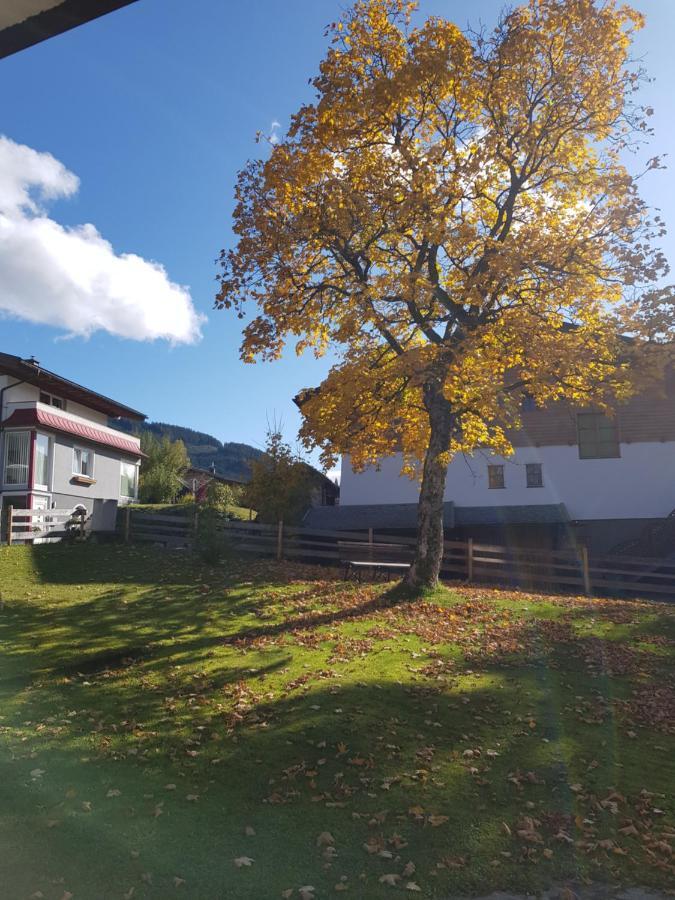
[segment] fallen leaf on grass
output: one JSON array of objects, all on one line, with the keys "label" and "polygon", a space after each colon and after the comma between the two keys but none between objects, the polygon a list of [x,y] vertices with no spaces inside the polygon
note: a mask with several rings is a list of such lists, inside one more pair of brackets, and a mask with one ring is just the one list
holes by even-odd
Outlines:
[{"label": "fallen leaf on grass", "polygon": [[417,883],[411,881],[407,882],[405,886],[408,891],[416,892],[420,892],[422,890],[421,889]]},{"label": "fallen leaf on grass", "polygon": [[256,833],[253,827],[249,825],[247,825],[244,830],[245,835],[248,836],[255,836]]},{"label": "fallen leaf on grass", "polygon": [[174,876],[173,878],[173,882],[175,887],[179,887],[185,884],[185,879],[182,878],[178,876]]},{"label": "fallen leaf on grass", "polygon": [[379,881],[382,884],[386,884],[390,886],[395,887],[401,879],[401,876],[395,873],[388,873],[380,876]]},{"label": "fallen leaf on grass", "polygon": [[301,887],[298,889],[300,900],[314,900],[315,887],[308,885]]},{"label": "fallen leaf on grass", "polygon": [[322,832],[317,838],[316,843],[317,847],[332,845],[335,843],[333,836],[330,832]]},{"label": "fallen leaf on grass", "polygon": [[249,857],[244,856],[233,859],[234,865],[238,868],[245,867],[249,867],[253,864],[254,860]]},{"label": "fallen leaf on grass", "polygon": [[38,768],[31,770],[30,775],[34,780],[41,778],[45,773],[45,770],[44,770]]},{"label": "fallen leaf on grass", "polygon": [[430,815],[427,820],[429,824],[433,827],[437,827],[449,821],[449,817],[442,815]]},{"label": "fallen leaf on grass", "polygon": [[121,791],[117,789],[109,789],[106,795],[107,798],[112,798],[117,797],[121,795]]}]

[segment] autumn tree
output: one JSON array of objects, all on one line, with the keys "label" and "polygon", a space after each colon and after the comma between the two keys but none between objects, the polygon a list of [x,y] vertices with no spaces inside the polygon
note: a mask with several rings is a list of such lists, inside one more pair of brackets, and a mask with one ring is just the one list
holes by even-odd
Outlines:
[{"label": "autumn tree", "polygon": [[251,476],[243,491],[243,500],[248,507],[256,510],[260,521],[274,523],[281,521],[292,522],[298,520],[310,505],[312,486],[311,468],[284,440],[281,431],[275,427],[268,430],[264,455],[250,462]]},{"label": "autumn tree", "polygon": [[443,548],[442,508],[447,466],[453,455],[482,447],[502,455],[512,453],[508,429],[516,428],[525,395],[541,406],[559,400],[602,407],[635,391],[638,378],[656,370],[656,355],[645,351],[670,335],[672,303],[659,292],[646,290],[667,271],[663,256],[651,247],[663,224],[650,216],[623,161],[627,150],[650,132],[636,94],[643,74],[630,68],[629,47],[642,16],[610,0],[533,0],[502,15],[494,31],[466,32],[440,17],[412,27],[412,5],[402,0],[361,0],[329,29],[333,40],[314,82],[317,98],[295,114],[286,138],[272,146],[268,159],[251,161],[239,175],[234,223],[238,244],[222,254],[218,304],[244,315],[248,303],[258,312],[245,327],[242,359],[277,359],[289,338],[320,355],[332,344],[340,358],[319,388],[304,394],[302,436],[307,446],[321,447],[326,463],[346,452],[356,470],[400,451],[405,473],[421,478],[416,556],[408,577],[413,586],[436,584]]}]

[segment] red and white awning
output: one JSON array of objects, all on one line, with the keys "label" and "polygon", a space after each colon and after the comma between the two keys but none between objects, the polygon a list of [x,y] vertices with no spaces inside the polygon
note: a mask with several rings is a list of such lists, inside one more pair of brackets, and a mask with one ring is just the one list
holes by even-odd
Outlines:
[{"label": "red and white awning", "polygon": [[38,407],[15,409],[10,416],[2,422],[2,428],[25,427],[32,427],[39,426],[52,431],[72,435],[86,441],[111,447],[138,458],[144,456],[136,442],[122,434],[115,434]]}]

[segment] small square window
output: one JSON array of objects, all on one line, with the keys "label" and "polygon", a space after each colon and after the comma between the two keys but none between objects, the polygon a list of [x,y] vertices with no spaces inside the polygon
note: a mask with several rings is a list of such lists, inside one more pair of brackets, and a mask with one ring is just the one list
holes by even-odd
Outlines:
[{"label": "small square window", "polygon": [[45,392],[40,391],[39,396],[39,402],[44,403],[42,404],[50,405],[61,410],[65,410],[65,402],[60,398]]},{"label": "small square window", "polygon": [[488,465],[488,477],[489,481],[488,486],[491,489],[500,489],[505,488],[504,469],[504,465]]},{"label": "small square window", "polygon": [[539,488],[543,487],[543,480],[542,465],[539,463],[530,463],[526,465],[526,484],[527,488]]},{"label": "small square window", "polygon": [[521,407],[522,411],[527,412],[532,412],[536,410],[537,406],[535,401],[533,397],[529,395],[525,395],[522,400]]},{"label": "small square window", "polygon": [[620,457],[620,446],[616,419],[610,419],[602,413],[589,412],[577,414],[577,422],[579,457],[583,459],[604,458],[615,458]]},{"label": "small square window", "polygon": [[94,454],[93,450],[80,448],[74,448],[73,453],[73,474],[87,477],[88,478],[93,478],[93,470]]}]

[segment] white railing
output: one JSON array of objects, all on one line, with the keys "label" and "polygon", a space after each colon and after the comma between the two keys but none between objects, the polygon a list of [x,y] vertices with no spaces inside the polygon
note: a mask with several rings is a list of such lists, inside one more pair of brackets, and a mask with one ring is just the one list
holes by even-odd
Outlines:
[{"label": "white railing", "polygon": [[14,543],[41,542],[56,539],[60,539],[66,536],[82,537],[87,516],[86,510],[76,508],[66,509],[27,509],[15,508],[11,505],[6,508],[6,541],[9,546]]}]

